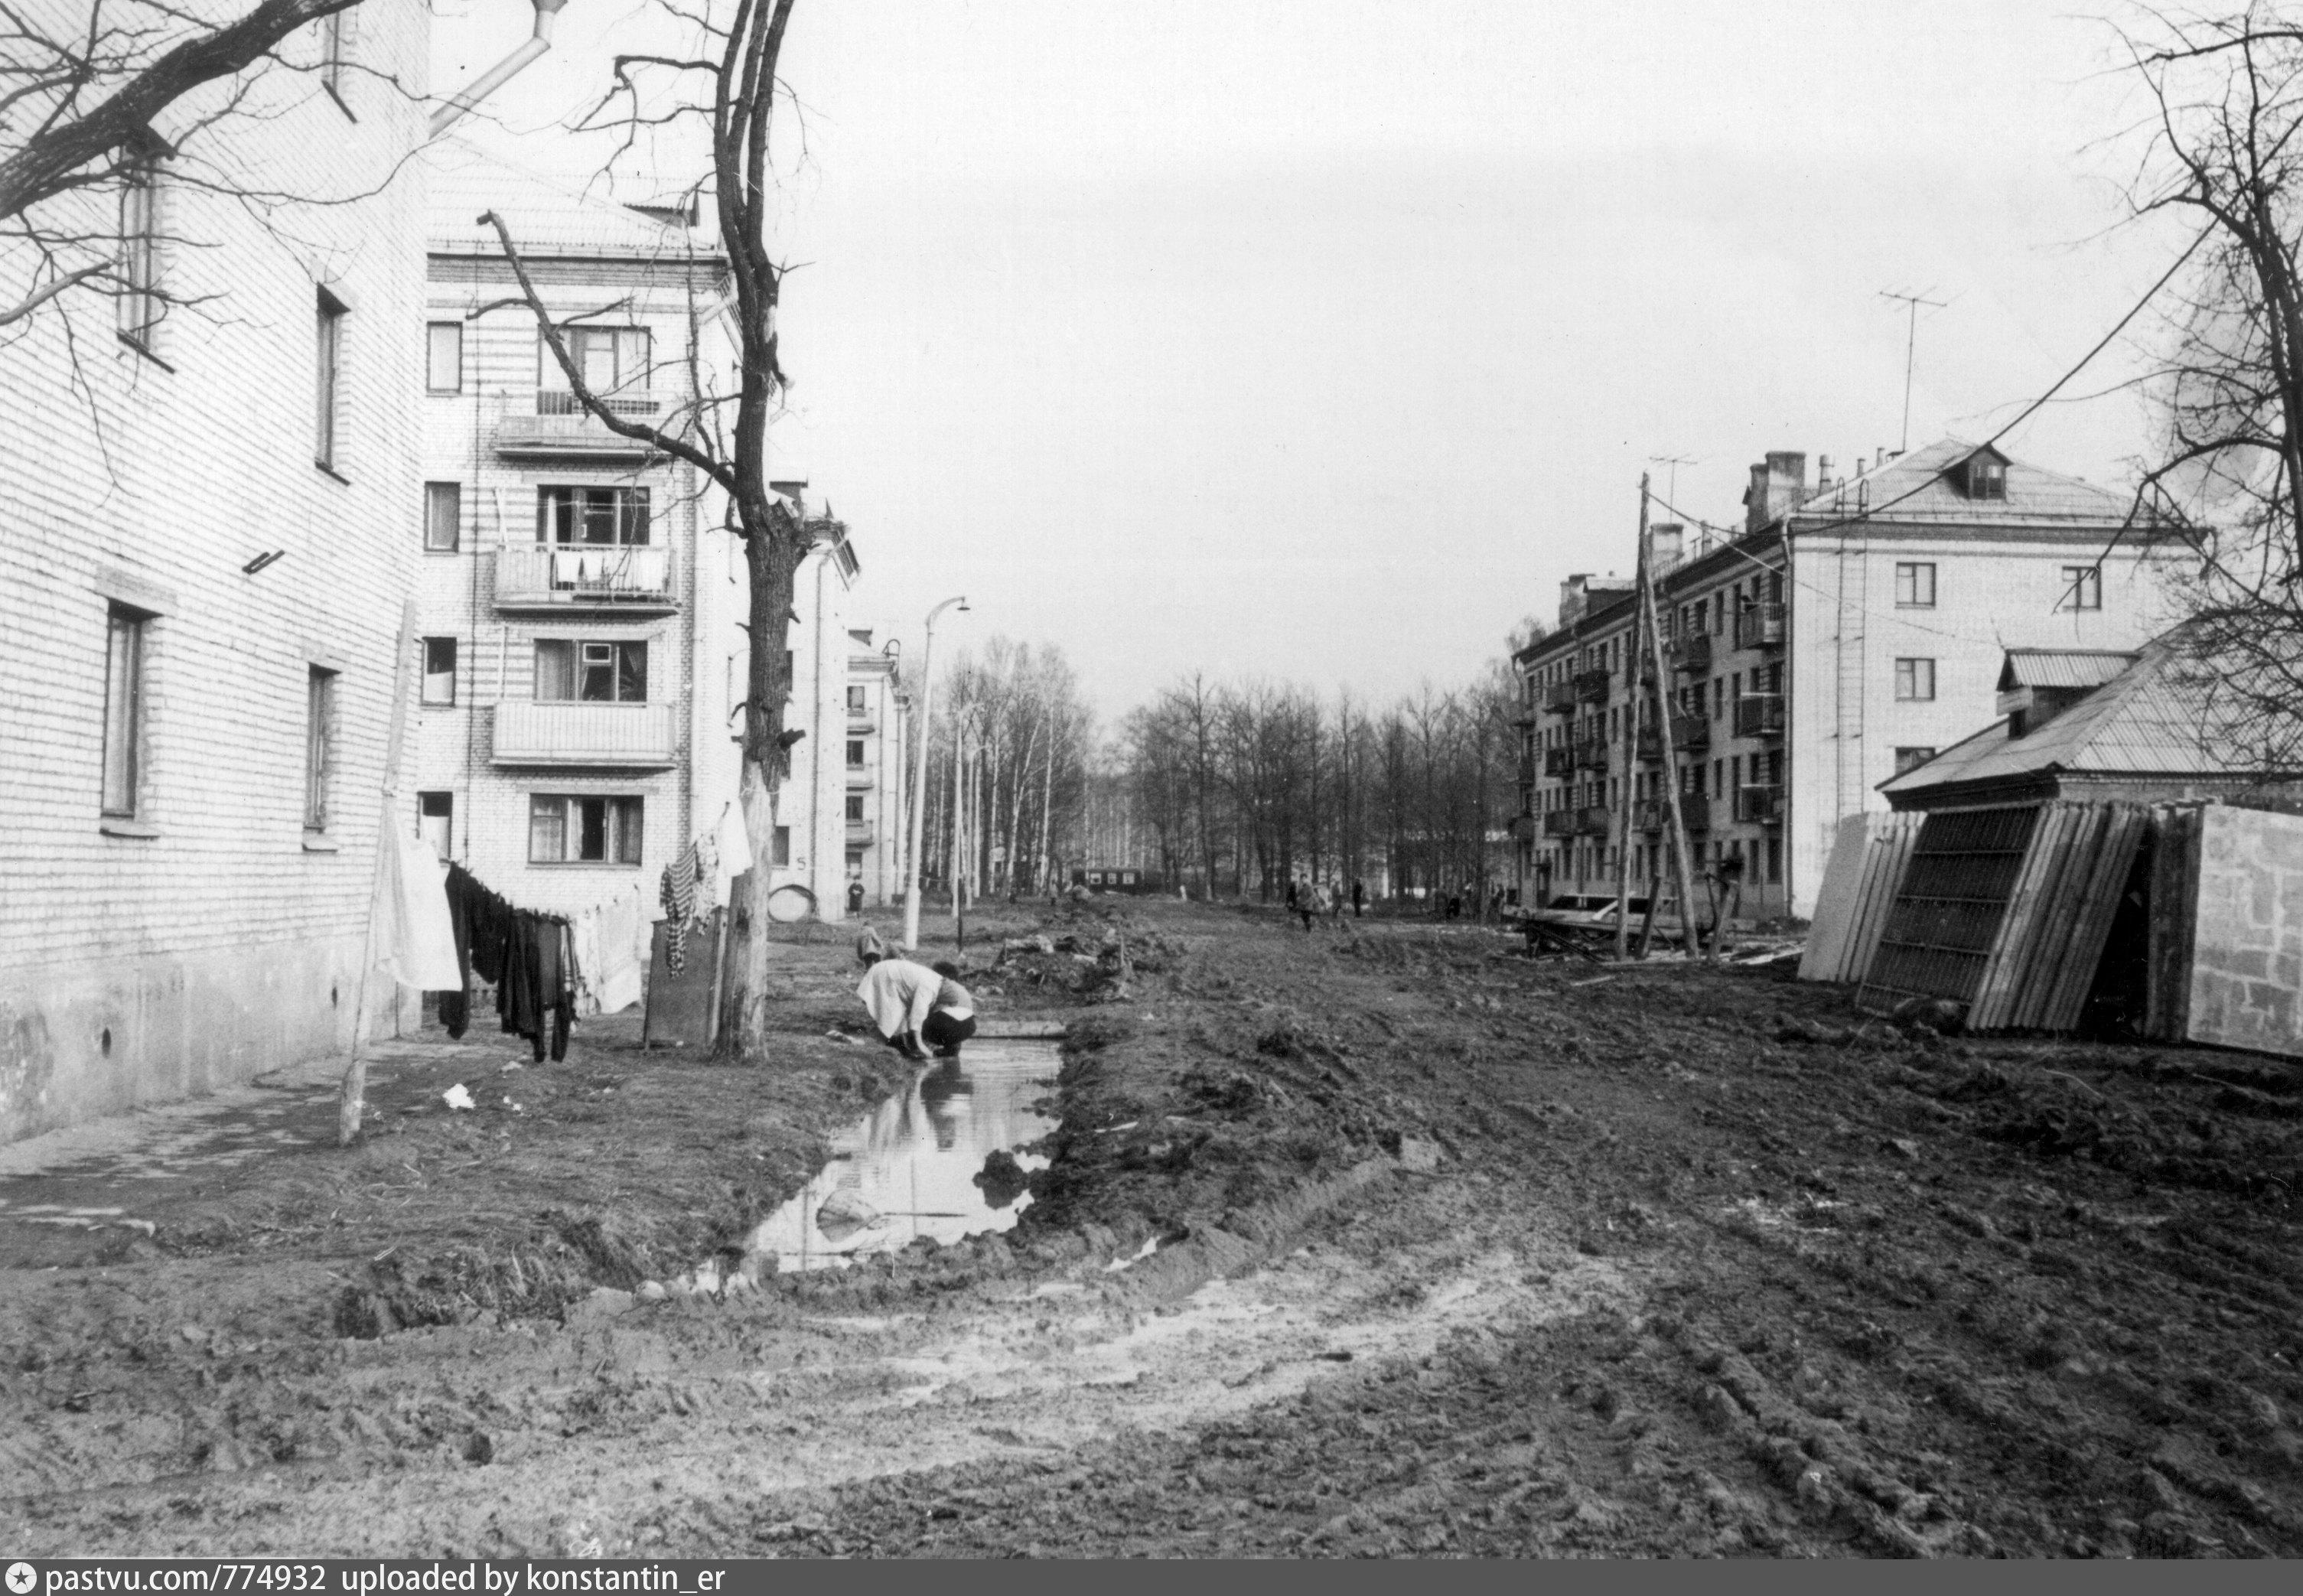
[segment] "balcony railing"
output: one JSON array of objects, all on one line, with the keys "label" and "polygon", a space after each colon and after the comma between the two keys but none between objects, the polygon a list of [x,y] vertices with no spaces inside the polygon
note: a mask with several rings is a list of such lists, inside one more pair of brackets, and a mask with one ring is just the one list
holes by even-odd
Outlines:
[{"label": "balcony railing", "polygon": [[1578,703],[1577,691],[1573,679],[1553,683],[1546,688],[1543,698],[1543,706],[1547,712],[1556,714],[1573,714]]},{"label": "balcony railing", "polygon": [[1671,649],[1672,663],[1675,670],[1700,675],[1709,670],[1711,660],[1711,638],[1708,633],[1695,632],[1682,637],[1674,643]]},{"label": "balcony railing", "polygon": [[492,756],[494,764],[641,767],[662,767],[676,764],[678,750],[676,705],[666,703],[514,702],[500,704],[494,711]]},{"label": "balcony railing", "polygon": [[1610,672],[1603,669],[1596,669],[1577,673],[1571,679],[1575,698],[1579,702],[1595,704],[1604,703],[1608,695],[1611,683]]},{"label": "balcony railing", "polygon": [[1711,822],[1711,800],[1705,794],[1683,792],[1679,798],[1683,823],[1689,834],[1708,832]]},{"label": "balcony railing", "polygon": [[846,845],[852,848],[868,848],[875,844],[876,833],[873,823],[867,821],[848,820],[846,823]]},{"label": "balcony railing", "polygon": [[1735,701],[1734,720],[1735,733],[1738,737],[1771,739],[1783,737],[1784,730],[1784,701],[1781,694],[1745,694]]},{"label": "balcony railing", "polygon": [[1785,636],[1785,609],[1782,604],[1759,604],[1739,612],[1735,618],[1735,638],[1738,648],[1776,648],[1784,646]]},{"label": "balcony railing", "polygon": [[573,606],[669,607],[677,604],[672,550],[662,545],[553,544],[506,547],[495,558],[494,602],[499,608]]},{"label": "balcony railing", "polygon": [[1546,813],[1542,817],[1542,829],[1544,836],[1556,838],[1571,837],[1578,834],[1579,812],[1572,809],[1557,809]]},{"label": "balcony railing", "polygon": [[1602,737],[1586,737],[1578,739],[1572,747],[1573,763],[1575,768],[1604,772],[1609,767],[1608,745]]},{"label": "balcony railing", "polygon": [[1610,823],[1610,811],[1606,806],[1589,806],[1576,810],[1577,831],[1580,834],[1603,836],[1608,833]]},{"label": "balcony railing", "polygon": [[[514,401],[499,421],[496,451],[504,455],[578,456],[599,458],[643,458],[654,452],[649,443],[615,433],[592,416],[569,392],[545,390],[534,393],[531,401]],[[625,392],[604,396],[609,410],[621,418],[642,425],[664,428],[676,399],[672,394],[645,392]]]},{"label": "balcony railing", "polygon": [[1573,747],[1565,746],[1548,748],[1543,753],[1543,774],[1548,777],[1564,777],[1571,773],[1574,766]]},{"label": "balcony railing", "polygon": [[1737,789],[1735,808],[1738,821],[1765,823],[1780,823],[1783,819],[1784,788],[1777,784],[1746,784]]},{"label": "balcony railing", "polygon": [[1673,716],[1672,727],[1675,752],[1689,752],[1704,749],[1709,746],[1709,721],[1704,716],[1684,714],[1677,714]]},{"label": "balcony railing", "polygon": [[1518,762],[1517,770],[1517,782],[1522,785],[1531,785],[1537,779],[1537,762],[1531,755],[1523,755]]},{"label": "balcony railing", "polygon": [[1646,833],[1663,830],[1668,823],[1668,806],[1663,799],[1641,800],[1635,806],[1634,823],[1635,828]]}]

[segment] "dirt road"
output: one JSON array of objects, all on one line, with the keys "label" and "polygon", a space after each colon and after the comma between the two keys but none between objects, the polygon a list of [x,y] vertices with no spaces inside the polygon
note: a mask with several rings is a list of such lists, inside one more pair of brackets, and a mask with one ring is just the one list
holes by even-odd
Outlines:
[{"label": "dirt road", "polygon": [[[129,1178],[97,1155],[0,1183],[0,1516],[27,1553],[1347,1554],[2293,1555],[2303,1550],[2297,1189],[2303,1181],[2303,1082],[2282,1066],[2208,1052],[1905,1036],[1852,1014],[1847,996],[1753,974],[1532,965],[1489,933],[1369,922],[1305,933],[1269,913],[1126,903],[988,928],[1073,941],[994,966],[972,940],[969,978],[996,1013],[1068,1022],[1047,1168],[1011,1235],[654,1303],[646,1285],[732,1267],[750,1227],[811,1175],[833,1132],[903,1083],[891,1053],[830,1034],[856,1023],[843,945],[797,950],[779,1056],[741,1068],[639,1051],[625,1021],[587,1026],[567,1065],[509,1071],[502,1040],[407,1046],[384,1069],[369,1144],[350,1155],[325,1147],[325,1094],[293,1084],[170,1144],[222,1141],[237,1162],[173,1153]],[[93,1229],[21,1222],[40,1207],[122,1208]],[[485,1082],[468,1114],[438,1102],[456,1082]]]}]

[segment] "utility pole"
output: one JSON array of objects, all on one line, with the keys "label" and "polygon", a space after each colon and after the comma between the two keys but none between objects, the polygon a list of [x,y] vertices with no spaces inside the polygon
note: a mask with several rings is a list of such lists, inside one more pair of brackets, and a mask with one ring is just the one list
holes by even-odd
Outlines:
[{"label": "utility pole", "polygon": [[1666,498],[1666,506],[1676,515],[1676,469],[1679,465],[1701,463],[1699,460],[1690,457],[1670,456],[1666,457],[1648,457],[1649,465],[1663,465],[1670,468],[1669,484]]},{"label": "utility pole", "polygon": [[[1687,957],[1691,963],[1697,958],[1700,941],[1693,899],[1691,856],[1681,799],[1672,728],[1668,666],[1665,655],[1652,573],[1646,561],[1641,561],[1638,598],[1641,613],[1645,617],[1656,683],[1659,754],[1670,828],[1669,838]],[[1710,962],[1719,962],[1716,934],[1710,950]]]},{"label": "utility pole", "polygon": [[1931,289],[1916,294],[1893,291],[1882,291],[1880,297],[1906,303],[1909,315],[1907,342],[1907,363],[1902,437],[1899,452],[1909,452],[1909,426],[1916,335],[1916,312],[1919,307],[1944,308],[1946,302],[1936,301],[1923,296]]},{"label": "utility pole", "polygon": [[[1623,664],[1626,675],[1627,700],[1623,714],[1622,761],[1615,808],[1617,823],[1615,958],[1628,958],[1630,927],[1628,903],[1631,881],[1631,856],[1634,821],[1633,790],[1637,760],[1637,732],[1641,716],[1641,634],[1645,620],[1645,605],[1635,604]],[[1636,570],[1636,591],[1645,593],[1649,575],[1649,476],[1641,473]]]}]

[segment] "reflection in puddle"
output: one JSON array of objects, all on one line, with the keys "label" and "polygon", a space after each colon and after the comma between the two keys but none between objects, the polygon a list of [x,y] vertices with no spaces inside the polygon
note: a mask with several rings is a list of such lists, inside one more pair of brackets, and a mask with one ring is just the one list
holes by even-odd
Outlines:
[{"label": "reflection in puddle", "polygon": [[[831,1162],[797,1195],[757,1227],[750,1242],[755,1254],[774,1254],[780,1272],[840,1266],[851,1258],[898,1250],[917,1237],[928,1236],[947,1246],[972,1235],[1010,1229],[1031,1199],[1027,1194],[994,1209],[974,1180],[990,1153],[1033,1142],[1055,1128],[1056,1121],[1029,1106],[1055,1091],[1055,1049],[1051,1044],[993,1040],[970,1043],[960,1060],[936,1064],[833,1142]],[[1017,1161],[1027,1170],[1046,1167],[1043,1157],[1019,1153]]]}]

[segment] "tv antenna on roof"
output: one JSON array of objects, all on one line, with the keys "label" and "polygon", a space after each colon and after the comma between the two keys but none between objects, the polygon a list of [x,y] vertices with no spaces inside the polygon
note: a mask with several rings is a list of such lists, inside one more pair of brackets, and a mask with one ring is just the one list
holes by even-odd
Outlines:
[{"label": "tv antenna on roof", "polygon": [[1916,334],[1916,312],[1922,305],[1933,308],[1944,308],[1946,302],[1934,300],[1925,297],[1931,290],[1911,293],[1895,291],[1881,291],[1880,296],[1906,303],[1909,313],[1909,327],[1907,334],[1907,363],[1902,437],[1898,453],[1908,453],[1911,397]]},{"label": "tv antenna on roof", "polygon": [[1670,456],[1666,457],[1649,457],[1648,463],[1664,465],[1671,468],[1666,501],[1676,515],[1676,469],[1678,465],[1701,463],[1692,457]]}]

